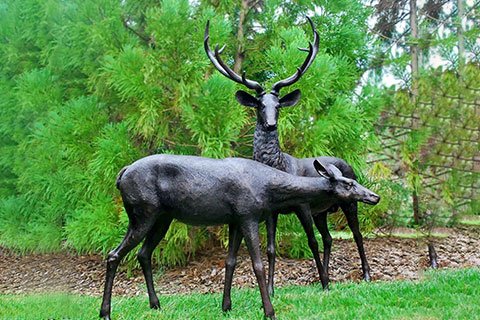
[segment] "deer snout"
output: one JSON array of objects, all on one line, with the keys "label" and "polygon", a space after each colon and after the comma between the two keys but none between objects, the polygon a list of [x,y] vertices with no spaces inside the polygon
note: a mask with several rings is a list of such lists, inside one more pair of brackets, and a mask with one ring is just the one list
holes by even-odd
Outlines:
[{"label": "deer snout", "polygon": [[380,201],[381,197],[378,195],[372,192],[369,192],[363,201],[363,202],[368,204],[375,205]]},{"label": "deer snout", "polygon": [[268,131],[272,131],[276,130],[277,126],[277,123],[275,122],[266,121],[264,124],[264,126]]}]

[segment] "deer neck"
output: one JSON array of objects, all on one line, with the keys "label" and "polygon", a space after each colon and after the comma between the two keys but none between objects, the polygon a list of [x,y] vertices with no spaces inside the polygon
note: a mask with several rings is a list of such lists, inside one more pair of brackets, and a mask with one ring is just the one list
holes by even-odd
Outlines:
[{"label": "deer neck", "polygon": [[287,171],[287,161],[285,156],[281,150],[279,142],[278,134],[277,130],[268,131],[264,129],[263,125],[257,121],[256,127],[254,135],[253,149],[253,158],[254,160],[275,168],[283,171]]},{"label": "deer neck", "polygon": [[292,176],[280,179],[270,185],[271,195],[271,200],[274,206],[280,210],[285,209],[302,204],[312,204],[319,203],[326,204],[326,202],[334,200],[335,197],[331,185],[327,179],[310,177]]}]

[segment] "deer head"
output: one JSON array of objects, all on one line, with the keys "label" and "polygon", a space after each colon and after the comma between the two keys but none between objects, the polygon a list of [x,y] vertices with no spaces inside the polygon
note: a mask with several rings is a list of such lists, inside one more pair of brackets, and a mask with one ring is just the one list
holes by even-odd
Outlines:
[{"label": "deer head", "polygon": [[319,174],[330,181],[333,193],[343,200],[358,201],[373,205],[377,204],[380,200],[380,196],[363,186],[356,181],[343,176],[342,172],[333,164],[322,164],[319,160],[314,160],[313,166]]},{"label": "deer head", "polygon": [[302,51],[308,52],[306,59],[293,75],[283,80],[276,82],[272,87],[271,91],[268,94],[258,82],[247,79],[244,71],[241,77],[236,73],[221,59],[220,55],[226,46],[219,48],[217,44],[213,53],[210,48],[209,43],[209,20],[207,23],[204,38],[204,47],[208,57],[219,72],[228,78],[247,87],[249,89],[257,91],[255,97],[246,92],[241,90],[236,92],[236,98],[238,102],[244,106],[257,108],[257,122],[262,124],[263,128],[269,131],[276,130],[279,112],[279,108],[284,107],[293,106],[299,101],[301,94],[300,90],[294,90],[280,98],[280,90],[284,87],[289,86],[297,82],[310,66],[314,60],[318,51],[319,41],[319,37],[317,32],[311,19],[307,17],[313,31],[314,37],[313,45],[310,41],[309,48],[298,48]]}]

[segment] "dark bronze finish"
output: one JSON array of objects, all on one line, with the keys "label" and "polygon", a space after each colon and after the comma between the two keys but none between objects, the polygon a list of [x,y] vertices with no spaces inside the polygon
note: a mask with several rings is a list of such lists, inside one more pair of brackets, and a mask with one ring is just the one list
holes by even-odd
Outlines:
[{"label": "dark bronze finish", "polygon": [[225,63],[223,61],[220,56],[225,47],[224,45],[220,50],[218,45],[215,46],[215,52],[213,53],[209,45],[209,21],[207,22],[204,37],[204,47],[208,57],[219,72],[228,78],[236,82],[244,85],[248,88],[256,91],[258,97],[272,95],[278,97],[281,88],[292,85],[300,79],[313,62],[318,51],[319,41],[319,36],[311,19],[307,17],[314,34],[314,43],[309,42],[309,48],[299,48],[299,50],[308,52],[307,58],[294,74],[286,79],[279,81],[272,86],[271,94],[266,94],[264,89],[258,82],[246,79],[246,75],[244,71],[241,77],[237,74]]},{"label": "dark bronze finish", "polygon": [[[301,205],[320,206],[325,209],[340,200],[345,202],[360,201],[375,203],[379,201],[379,196],[351,179],[342,176],[341,171],[331,164],[326,165],[314,159],[314,168],[317,172],[317,178],[295,176],[252,160],[237,158],[229,158],[221,160],[190,156],[164,155],[153,155],[141,159],[122,169],[117,178],[117,187],[120,191],[129,220],[128,230],[121,244],[108,254],[105,286],[100,314],[105,319],[110,319],[112,286],[117,268],[122,259],[144,239],[144,243],[137,256],[144,274],[151,308],[160,309],[159,301],[154,289],[152,276],[151,257],[153,250],[164,237],[173,219],[192,225],[215,225],[228,224],[230,228],[229,252],[226,261],[226,284],[230,283],[235,268],[237,251],[243,237],[248,248],[259,287],[265,316],[275,320],[275,314],[268,293],[259,244],[258,224],[276,212],[288,212],[291,207]],[[231,309],[230,290],[231,286],[226,286],[222,306],[223,310]]]},{"label": "dark bronze finish", "polygon": [[[302,159],[295,158],[281,151],[278,137],[277,124],[280,108],[284,107],[293,106],[299,101],[301,94],[300,90],[295,90],[279,99],[279,92],[281,88],[291,85],[300,79],[312,63],[318,51],[319,37],[311,19],[307,17],[314,34],[313,44],[309,42],[309,49],[299,49],[308,52],[306,60],[294,75],[274,84],[270,93],[266,93],[260,85],[254,87],[245,83],[220,59],[221,50],[216,49],[214,55],[208,47],[209,34],[209,26],[208,22],[205,32],[204,42],[206,53],[214,65],[223,75],[256,91],[258,95],[255,97],[242,90],[237,91],[236,96],[238,102],[245,106],[257,108],[257,122],[254,137],[254,152],[253,159],[283,171],[300,176],[316,176],[316,171],[312,165],[314,158]],[[300,205],[292,207],[292,211],[297,215],[308,237],[308,244],[313,254],[322,284],[324,288],[328,288],[328,270],[332,241],[327,225],[327,213],[337,211],[340,206],[346,216],[349,226],[352,231],[361,258],[363,277],[366,281],[370,280],[370,269],[367,261],[363,244],[363,238],[359,228],[358,215],[358,206],[356,201],[338,201],[328,208],[320,208],[307,205]],[[267,235],[268,239],[267,250],[269,264],[268,287],[269,294],[274,295],[273,283],[275,264],[275,236],[278,213],[274,213],[267,220]],[[356,180],[353,170],[344,160],[333,157],[318,157],[324,164],[336,166],[341,172],[343,176]],[[321,234],[324,246],[324,259],[323,268],[318,251],[318,244],[314,235],[313,222]],[[232,286],[227,282],[225,286]]]}]

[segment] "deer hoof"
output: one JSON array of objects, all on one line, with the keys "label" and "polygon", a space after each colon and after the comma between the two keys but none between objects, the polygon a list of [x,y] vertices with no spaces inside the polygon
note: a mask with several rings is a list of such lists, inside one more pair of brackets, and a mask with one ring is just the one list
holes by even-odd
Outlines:
[{"label": "deer hoof", "polygon": [[371,282],[371,277],[369,273],[367,271],[365,274],[364,272],[363,280],[366,282]]},{"label": "deer hoof", "polygon": [[111,320],[110,316],[109,311],[107,311],[101,310],[100,313],[100,318],[104,319],[105,320]]},{"label": "deer hoof", "polygon": [[232,309],[231,302],[224,302],[222,305],[222,309],[224,312],[228,312],[232,310],[230,309]]},{"label": "deer hoof", "polygon": [[160,303],[157,301],[153,303],[150,303],[150,308],[153,309],[160,309]]},{"label": "deer hoof", "polygon": [[268,294],[270,297],[274,297],[274,291],[273,287],[269,287],[267,288]]}]

